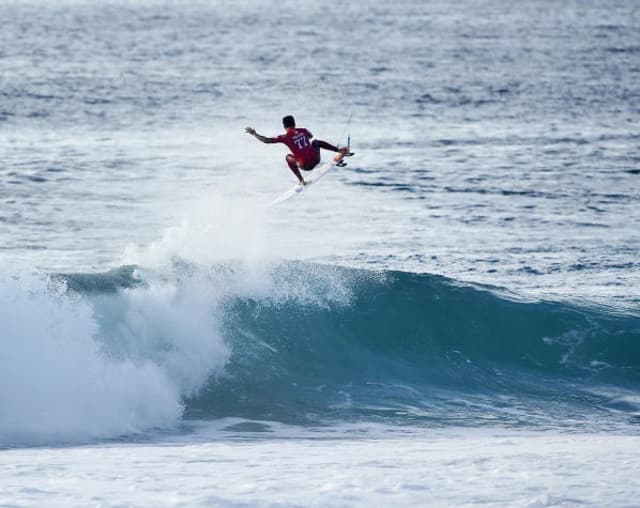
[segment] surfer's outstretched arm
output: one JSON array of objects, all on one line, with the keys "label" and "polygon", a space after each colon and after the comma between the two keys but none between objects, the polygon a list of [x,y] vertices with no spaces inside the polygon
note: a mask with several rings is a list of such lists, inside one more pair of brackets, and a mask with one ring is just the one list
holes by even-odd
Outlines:
[{"label": "surfer's outstretched arm", "polygon": [[246,127],[244,132],[246,132],[254,137],[260,141],[264,143],[275,143],[278,141],[274,138],[271,138],[258,134],[254,128],[250,127]]}]

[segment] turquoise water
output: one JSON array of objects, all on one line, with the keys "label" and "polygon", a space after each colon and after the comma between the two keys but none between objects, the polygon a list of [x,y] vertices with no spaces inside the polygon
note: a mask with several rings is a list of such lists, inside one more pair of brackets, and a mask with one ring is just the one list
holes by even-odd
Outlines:
[{"label": "turquoise water", "polygon": [[[286,263],[273,266],[259,291],[245,287],[240,294],[235,287],[245,276],[240,266],[221,265],[207,268],[180,263],[160,276],[188,300],[201,290],[219,295],[217,306],[221,313],[216,332],[232,351],[225,366],[183,402],[186,420],[240,417],[256,421],[271,421],[308,426],[363,422],[432,427],[497,425],[512,428],[624,429],[634,432],[639,408],[634,394],[640,380],[639,317],[608,308],[544,301],[527,301],[491,287],[470,286],[439,276],[401,272],[376,272],[302,263]],[[164,327],[137,337],[131,315],[133,301],[119,294],[123,290],[137,295],[136,309],[155,309],[154,285],[158,284],[157,272],[149,285],[143,271],[132,266],[97,275],[76,274],[62,277],[69,286],[94,302],[102,345],[110,358],[148,360],[169,364],[170,358],[161,355],[188,355],[187,343],[163,335]]]}]

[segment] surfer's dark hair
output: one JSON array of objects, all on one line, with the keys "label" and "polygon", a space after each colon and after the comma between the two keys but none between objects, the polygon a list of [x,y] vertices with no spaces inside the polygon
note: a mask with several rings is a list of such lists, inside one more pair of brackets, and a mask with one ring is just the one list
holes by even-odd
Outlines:
[{"label": "surfer's dark hair", "polygon": [[283,118],[282,120],[284,128],[290,128],[295,127],[295,120],[293,116],[289,115],[284,117]]}]

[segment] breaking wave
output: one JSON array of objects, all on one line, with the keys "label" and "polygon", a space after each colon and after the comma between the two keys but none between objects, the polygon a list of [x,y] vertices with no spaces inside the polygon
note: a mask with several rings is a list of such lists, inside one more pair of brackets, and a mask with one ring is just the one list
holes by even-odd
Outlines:
[{"label": "breaking wave", "polygon": [[400,272],[377,272],[296,262],[280,263],[258,269],[235,263],[200,266],[176,260],[161,270],[127,265],[101,274],[60,274],[47,277],[5,277],[0,284],[3,353],[0,357],[0,445],[10,445],[103,439],[181,425],[186,421],[232,417],[309,425],[367,420],[399,424],[459,425],[463,424],[550,425],[564,418],[607,425],[620,421],[634,422],[640,412],[640,403],[635,395],[640,382],[640,318],[632,313],[557,302],[526,301],[492,288],[465,285],[439,276]]}]

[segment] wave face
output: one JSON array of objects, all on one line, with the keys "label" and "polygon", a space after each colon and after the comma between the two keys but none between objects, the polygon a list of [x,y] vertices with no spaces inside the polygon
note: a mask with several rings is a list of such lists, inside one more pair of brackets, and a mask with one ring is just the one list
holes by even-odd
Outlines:
[{"label": "wave face", "polygon": [[286,263],[262,268],[232,264],[203,267],[177,261],[163,270],[126,266],[101,274],[69,274],[52,276],[47,280],[6,279],[1,283],[5,346],[0,373],[3,412],[0,416],[0,445],[109,438],[179,425],[184,421],[232,417],[307,425],[368,421],[392,424],[465,425],[577,425],[606,427],[635,424],[640,413],[640,319],[637,315],[563,303],[519,301],[492,288],[467,286],[443,277],[400,272],[377,272],[303,263]]},{"label": "wave face", "polygon": [[[377,274],[332,267],[331,271],[349,284],[349,300],[320,305],[292,298],[281,301],[239,299],[230,303],[225,318],[225,337],[234,351],[224,377],[210,382],[200,395],[187,403],[187,414],[200,417],[231,415],[299,422],[316,422],[326,420],[378,419],[405,422],[471,423],[500,421],[509,424],[552,424],[561,418],[593,420],[622,409],[623,418],[634,418],[638,408],[633,394],[640,381],[640,318],[553,302],[525,302],[507,298],[488,289],[464,286],[442,277],[399,272]],[[281,267],[281,278],[303,278],[313,285],[303,264]]]}]

